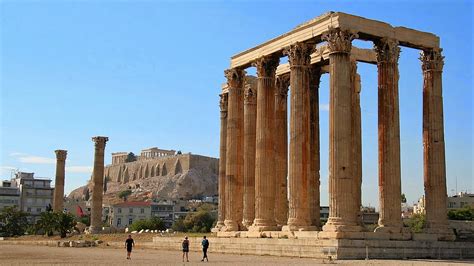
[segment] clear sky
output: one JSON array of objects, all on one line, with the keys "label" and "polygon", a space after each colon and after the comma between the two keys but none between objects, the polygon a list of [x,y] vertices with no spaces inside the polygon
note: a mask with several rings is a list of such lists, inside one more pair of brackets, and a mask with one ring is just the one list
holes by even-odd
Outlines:
[{"label": "clear sky", "polygon": [[[106,164],[111,162],[110,152],[131,151],[138,153],[142,149],[154,146],[219,157],[219,94],[221,83],[225,82],[223,71],[228,67],[231,56],[290,30],[297,25],[329,11],[340,11],[387,22],[395,26],[403,26],[433,33],[439,36],[446,57],[443,80],[448,193],[459,191],[474,191],[473,162],[473,5],[467,1],[413,1],[340,1],[336,4],[323,1],[184,1],[40,1],[0,1],[1,58],[0,65],[1,111],[0,162],[2,179],[9,179],[11,169],[35,172],[35,176],[55,178],[54,149],[68,149],[66,192],[86,183],[91,173],[93,158],[92,136],[104,135],[110,138],[106,148]],[[402,48],[400,60],[400,99],[402,188],[410,204],[423,194],[422,115],[422,73],[417,49]],[[363,201],[365,205],[378,206],[377,125],[377,69],[374,65],[358,64],[362,80],[363,184]],[[322,78],[320,94],[321,108],[321,204],[327,204],[328,146],[328,75]],[[355,45],[366,48],[372,47],[372,43],[357,41]]]}]

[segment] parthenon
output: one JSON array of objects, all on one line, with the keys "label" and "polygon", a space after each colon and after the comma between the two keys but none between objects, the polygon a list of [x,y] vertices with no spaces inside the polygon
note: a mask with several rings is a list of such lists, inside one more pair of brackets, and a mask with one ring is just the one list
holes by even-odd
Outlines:
[{"label": "parthenon", "polygon": [[[442,86],[443,57],[439,37],[433,34],[403,27],[394,27],[386,23],[339,12],[330,12],[309,21],[280,36],[231,57],[229,69],[225,70],[227,81],[220,94],[221,119],[219,177],[219,214],[216,229],[222,237],[229,232],[246,231],[250,232],[279,231],[286,232],[319,231],[319,236],[342,238],[363,238],[360,216],[362,171],[361,137],[360,76],[356,70],[359,63],[375,64],[378,69],[378,147],[380,219],[374,233],[392,239],[409,239],[403,225],[401,215],[401,196],[400,132],[398,87],[398,60],[401,46],[419,49],[423,82],[423,110],[424,183],[426,203],[427,233],[437,240],[453,240],[454,236],[448,225],[446,210],[446,178]],[[319,90],[321,75],[327,73],[330,77],[329,130],[329,219],[322,229],[319,222],[320,188]],[[356,39],[373,42],[374,49],[359,49],[351,44]],[[257,77],[247,76],[245,69],[252,66],[256,67]],[[288,64],[279,64],[280,58],[288,56]],[[288,93],[290,93],[290,108],[288,108]],[[290,115],[288,136],[288,110]]]}]

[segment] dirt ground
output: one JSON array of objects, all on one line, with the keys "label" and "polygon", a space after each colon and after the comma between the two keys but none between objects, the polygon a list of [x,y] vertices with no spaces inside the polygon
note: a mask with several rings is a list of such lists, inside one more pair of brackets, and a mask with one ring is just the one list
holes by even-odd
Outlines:
[{"label": "dirt ground", "polygon": [[222,254],[209,254],[210,262],[200,262],[201,254],[197,252],[190,252],[189,258],[190,262],[182,263],[181,252],[171,251],[164,251],[136,248],[132,254],[132,260],[126,260],[126,254],[125,249],[110,248],[68,248],[22,245],[9,245],[3,242],[0,246],[0,265],[199,265],[211,264],[216,265],[316,265],[328,264],[349,265],[436,265],[472,265],[473,261],[435,261],[421,260],[399,261],[390,260],[350,261],[339,261],[333,262],[314,259],[293,258],[264,256],[246,256]]}]

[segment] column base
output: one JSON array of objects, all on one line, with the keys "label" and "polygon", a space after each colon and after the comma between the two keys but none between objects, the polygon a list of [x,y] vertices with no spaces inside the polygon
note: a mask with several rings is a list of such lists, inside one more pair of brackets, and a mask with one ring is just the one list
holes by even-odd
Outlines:
[{"label": "column base", "polygon": [[425,233],[429,234],[433,234],[437,235],[438,240],[443,241],[452,241],[456,240],[456,235],[455,235],[453,230],[448,227],[435,227],[433,228],[426,228],[422,231]]},{"label": "column base", "polygon": [[223,221],[219,221],[217,222],[215,227],[211,229],[211,232],[215,233],[221,231],[224,226],[225,228],[225,225]]},{"label": "column base", "polygon": [[359,232],[363,231],[361,226],[356,224],[357,223],[351,223],[343,222],[341,218],[338,217],[334,218],[329,217],[328,222],[321,229],[325,232]]},{"label": "column base", "polygon": [[253,225],[249,227],[248,226],[248,231],[251,232],[255,232],[272,231],[277,231],[278,229],[278,227],[277,226],[273,226],[257,225]]},{"label": "column base", "polygon": [[284,231],[288,232],[295,231],[317,231],[318,229],[318,227],[309,225],[284,225],[281,230]]},{"label": "column base", "polygon": [[402,233],[404,228],[400,226],[391,226],[379,225],[379,226],[375,228],[374,232],[389,233]]},{"label": "column base", "polygon": [[245,231],[247,230],[252,226],[253,222],[253,220],[245,219],[242,222],[243,228],[241,229]]},{"label": "column base", "polygon": [[225,220],[224,222],[225,226],[220,230],[224,232],[239,231],[239,227],[238,223],[232,220]]}]

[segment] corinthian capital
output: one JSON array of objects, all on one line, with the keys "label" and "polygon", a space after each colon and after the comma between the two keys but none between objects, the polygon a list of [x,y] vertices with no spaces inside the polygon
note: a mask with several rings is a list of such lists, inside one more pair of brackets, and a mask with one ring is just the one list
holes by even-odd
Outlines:
[{"label": "corinthian capital", "polygon": [[257,75],[259,78],[266,77],[274,78],[276,70],[279,64],[279,57],[275,55],[271,55],[263,56],[259,58],[258,58],[251,64],[257,68]]},{"label": "corinthian capital", "polygon": [[358,37],[358,35],[351,32],[347,30],[342,30],[339,28],[334,28],[330,27],[329,30],[322,35],[322,40],[327,41],[330,53],[351,53],[352,43],[351,45],[352,40]]},{"label": "corinthian capital", "polygon": [[227,112],[228,108],[228,95],[227,93],[223,93],[219,95],[220,97],[219,105],[220,107],[221,112]]},{"label": "corinthian capital", "polygon": [[108,137],[98,136],[94,137],[93,136],[92,141],[96,142],[95,143],[95,147],[101,149],[105,149],[106,142],[108,141]]},{"label": "corinthian capital", "polygon": [[438,48],[440,49],[426,50],[421,52],[419,60],[420,59],[422,63],[422,67],[423,71],[441,71],[443,70],[444,62],[444,56],[442,56],[442,50],[444,49]]},{"label": "corinthian capital", "polygon": [[309,66],[310,64],[311,58],[310,56],[315,50],[316,49],[314,44],[303,43],[301,42],[295,42],[297,43],[291,45],[283,50],[284,54],[288,55],[288,59],[290,66],[290,67],[299,66]]},{"label": "corinthian capital", "polygon": [[59,161],[65,161],[67,156],[67,151],[65,150],[55,150],[56,158]]},{"label": "corinthian capital", "polygon": [[380,39],[374,42],[374,49],[376,53],[378,63],[398,63],[400,52],[399,44],[397,40],[393,39],[385,38]]},{"label": "corinthian capital", "polygon": [[246,72],[244,70],[240,69],[232,68],[234,69],[228,69],[224,71],[225,77],[227,78],[227,82],[229,89],[234,88],[240,88],[242,87]]},{"label": "corinthian capital", "polygon": [[290,77],[289,73],[285,73],[287,74],[284,74],[277,76],[275,83],[276,84],[276,88],[275,95],[286,99],[287,98],[290,82]]}]

